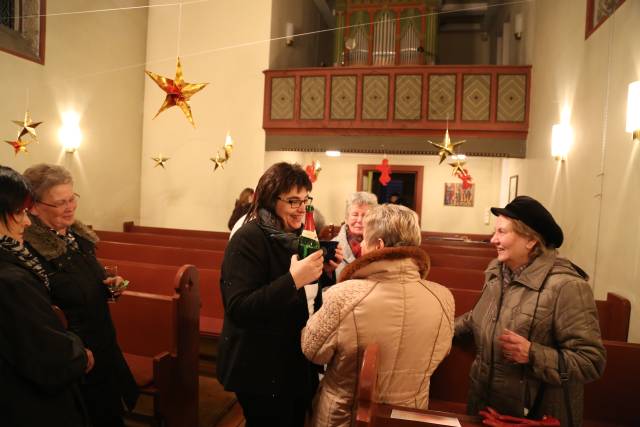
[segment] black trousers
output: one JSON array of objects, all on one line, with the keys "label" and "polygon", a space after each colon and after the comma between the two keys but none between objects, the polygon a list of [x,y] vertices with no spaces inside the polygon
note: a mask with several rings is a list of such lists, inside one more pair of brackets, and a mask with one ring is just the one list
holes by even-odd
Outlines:
[{"label": "black trousers", "polygon": [[241,406],[246,420],[246,427],[303,427],[304,425],[307,412],[310,406],[310,402],[304,397],[291,395],[283,396],[264,395],[248,393],[236,392],[237,399]]}]

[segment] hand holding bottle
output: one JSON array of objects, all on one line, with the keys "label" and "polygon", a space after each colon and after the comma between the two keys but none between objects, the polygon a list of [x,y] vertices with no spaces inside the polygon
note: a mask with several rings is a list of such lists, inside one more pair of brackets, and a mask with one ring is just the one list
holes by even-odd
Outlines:
[{"label": "hand holding bottle", "polygon": [[320,277],[323,269],[323,258],[322,251],[316,251],[300,261],[297,254],[292,256],[289,271],[293,278],[296,288],[300,289],[305,285],[312,283]]}]

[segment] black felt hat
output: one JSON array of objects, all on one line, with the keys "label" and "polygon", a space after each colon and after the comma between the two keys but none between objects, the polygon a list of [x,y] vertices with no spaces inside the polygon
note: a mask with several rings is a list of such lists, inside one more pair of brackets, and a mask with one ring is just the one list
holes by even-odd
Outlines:
[{"label": "black felt hat", "polygon": [[528,196],[518,196],[503,208],[492,207],[491,212],[497,216],[501,215],[521,221],[538,233],[543,237],[547,247],[559,248],[563,242],[563,234],[562,230],[548,210],[536,200]]}]

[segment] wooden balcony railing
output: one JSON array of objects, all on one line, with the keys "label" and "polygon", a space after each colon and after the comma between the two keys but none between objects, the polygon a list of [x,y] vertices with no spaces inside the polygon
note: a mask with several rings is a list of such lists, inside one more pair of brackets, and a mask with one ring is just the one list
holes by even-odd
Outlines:
[{"label": "wooden balcony railing", "polygon": [[265,71],[265,88],[263,126],[267,134],[296,135],[366,135],[427,134],[444,129],[446,125],[458,135],[468,135],[486,138],[499,137],[525,139],[528,130],[531,66],[389,66],[385,67],[357,67],[315,68]]}]

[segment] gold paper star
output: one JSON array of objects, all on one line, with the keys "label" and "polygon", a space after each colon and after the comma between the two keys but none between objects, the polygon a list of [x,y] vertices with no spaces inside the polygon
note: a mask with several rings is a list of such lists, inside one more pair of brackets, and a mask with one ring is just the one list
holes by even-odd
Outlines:
[{"label": "gold paper star", "polygon": [[449,164],[453,169],[452,175],[456,176],[458,172],[462,174],[463,175],[467,175],[467,174],[463,168],[463,167],[466,163],[466,156],[462,155],[453,155]]},{"label": "gold paper star", "polygon": [[440,157],[439,165],[445,160],[447,156],[453,155],[457,146],[466,141],[462,140],[451,144],[449,133],[447,127],[445,134],[444,139],[442,144],[435,143],[429,140],[427,141],[432,145],[441,149],[438,153]]},{"label": "gold paper star", "polygon": [[195,129],[195,125],[188,102],[191,96],[203,89],[209,83],[188,83],[184,81],[183,74],[179,58],[178,57],[175,77],[173,80],[159,75],[150,71],[144,72],[167,94],[163,104],[154,118],[158,116],[163,111],[176,105],[180,107],[188,120]]},{"label": "gold paper star", "polygon": [[224,169],[224,163],[229,160],[233,149],[234,142],[232,138],[228,132],[227,134],[223,148],[223,153],[221,156],[218,150],[215,157],[209,158],[214,164],[214,172],[220,167]]},{"label": "gold paper star", "polygon": [[15,156],[16,155],[20,153],[28,153],[27,146],[30,142],[26,141],[23,141],[18,138],[18,139],[11,141],[5,140],[5,142],[11,145],[14,149]]},{"label": "gold paper star", "polygon": [[28,111],[25,111],[24,119],[23,121],[15,120],[12,122],[21,127],[19,134],[17,139],[20,140],[23,136],[28,134],[32,135],[35,141],[37,142],[37,136],[35,128],[44,122],[33,122]]},{"label": "gold paper star", "polygon": [[155,167],[160,166],[164,169],[165,167],[165,163],[171,158],[163,157],[162,154],[158,154],[156,157],[152,157],[152,161],[153,160],[157,163],[153,166]]}]

